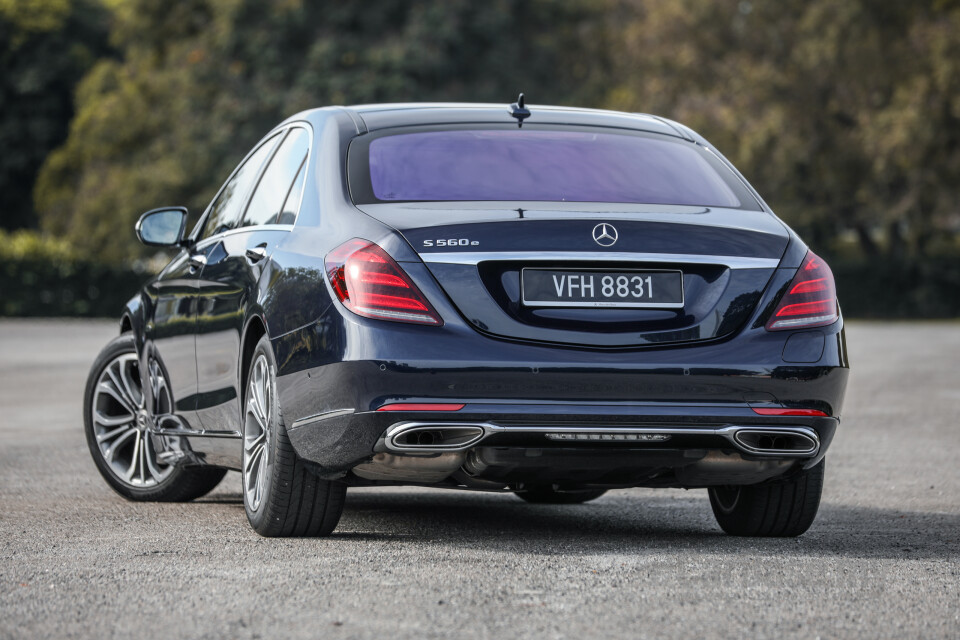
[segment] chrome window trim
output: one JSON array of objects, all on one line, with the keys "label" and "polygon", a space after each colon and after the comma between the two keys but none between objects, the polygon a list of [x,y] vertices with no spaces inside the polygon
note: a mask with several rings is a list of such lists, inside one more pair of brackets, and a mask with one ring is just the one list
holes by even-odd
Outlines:
[{"label": "chrome window trim", "polygon": [[626,252],[609,252],[513,251],[501,252],[453,252],[419,253],[423,262],[435,264],[449,264],[476,265],[481,262],[501,260],[536,261],[611,262],[680,263],[722,265],[732,269],[776,269],[781,261],[776,258],[763,258],[728,256],[709,256],[689,254],[636,253]]},{"label": "chrome window trim", "polygon": [[249,232],[256,230],[261,231],[277,231],[290,232],[294,228],[292,224],[269,224],[267,225],[260,225],[228,230],[197,242],[191,249],[193,252],[210,246],[220,241],[224,238],[242,233]]}]

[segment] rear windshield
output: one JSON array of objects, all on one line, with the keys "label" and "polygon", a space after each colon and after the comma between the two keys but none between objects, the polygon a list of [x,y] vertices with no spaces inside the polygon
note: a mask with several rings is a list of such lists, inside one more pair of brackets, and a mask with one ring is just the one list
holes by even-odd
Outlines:
[{"label": "rear windshield", "polygon": [[434,130],[378,136],[350,150],[366,156],[365,164],[351,156],[351,181],[358,172],[363,176],[351,189],[358,203],[410,201],[524,201],[597,202],[709,206],[743,208],[744,191],[729,170],[713,156],[695,144],[655,134],[611,133],[579,130],[515,129],[501,130]]}]

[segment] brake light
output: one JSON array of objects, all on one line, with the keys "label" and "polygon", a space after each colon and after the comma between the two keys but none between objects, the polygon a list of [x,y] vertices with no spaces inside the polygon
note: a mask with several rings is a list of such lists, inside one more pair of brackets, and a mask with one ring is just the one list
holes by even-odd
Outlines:
[{"label": "brake light", "polygon": [[809,250],[801,265],[766,326],[767,330],[780,330],[822,326],[831,324],[838,319],[838,305],[833,275],[826,262]]},{"label": "brake light", "polygon": [[355,238],[339,246],[325,257],[325,269],[333,289],[339,300],[352,312],[365,317],[438,326],[444,323],[422,293],[396,262],[378,245],[369,241]]}]

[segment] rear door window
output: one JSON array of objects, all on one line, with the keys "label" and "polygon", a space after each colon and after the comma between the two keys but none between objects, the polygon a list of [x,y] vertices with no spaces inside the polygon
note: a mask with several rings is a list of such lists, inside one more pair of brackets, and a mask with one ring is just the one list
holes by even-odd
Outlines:
[{"label": "rear door window", "polygon": [[202,240],[237,227],[239,223],[244,204],[251,188],[259,173],[261,167],[270,155],[280,138],[279,134],[269,139],[254,151],[226,183],[211,206],[199,239]]},{"label": "rear door window", "polygon": [[306,130],[297,127],[292,129],[283,141],[262,176],[255,190],[241,224],[242,227],[277,223],[285,209],[284,205],[298,176],[299,171],[307,156],[309,144],[309,136]]},{"label": "rear door window", "polygon": [[281,211],[278,222],[281,224],[293,224],[296,218],[301,200],[306,171],[306,156],[302,163]]}]

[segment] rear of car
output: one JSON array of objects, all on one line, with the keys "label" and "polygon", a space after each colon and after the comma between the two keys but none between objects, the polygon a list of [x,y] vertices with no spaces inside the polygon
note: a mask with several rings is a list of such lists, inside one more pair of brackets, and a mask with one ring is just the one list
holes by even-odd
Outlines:
[{"label": "rear of car", "polygon": [[[616,487],[709,487],[715,515],[726,531],[750,535],[796,535],[806,529],[816,514],[825,452],[837,428],[848,371],[842,326],[831,271],[767,206],[730,164],[703,139],[680,125],[649,117],[531,108],[533,117],[519,121],[478,108],[457,110],[368,108],[352,112],[367,130],[350,141],[344,160],[353,216],[371,218],[389,231],[383,238],[350,237],[350,221],[342,221],[346,237],[324,257],[324,272],[342,347],[336,361],[306,363],[323,394],[297,407],[287,429],[294,448],[322,476],[358,485],[417,484],[514,491],[531,502],[579,502]],[[278,339],[277,349],[294,349],[312,328]]]}]

